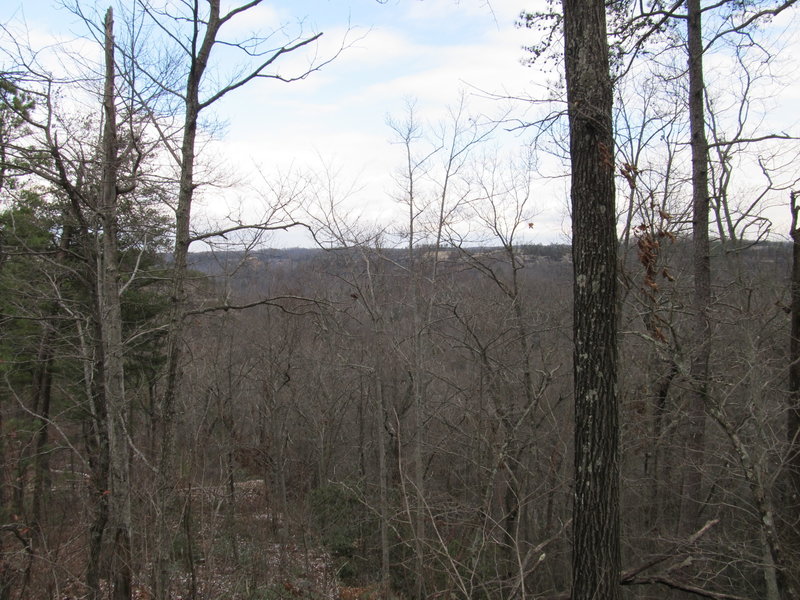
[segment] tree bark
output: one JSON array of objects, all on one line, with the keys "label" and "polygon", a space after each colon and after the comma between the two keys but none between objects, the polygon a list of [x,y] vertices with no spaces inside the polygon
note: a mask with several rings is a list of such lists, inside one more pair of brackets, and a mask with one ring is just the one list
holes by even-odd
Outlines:
[{"label": "tree bark", "polygon": [[700,0],[687,0],[688,17],[687,32],[688,44],[689,108],[692,162],[693,223],[694,325],[692,356],[690,370],[693,392],[688,409],[688,417],[686,453],[686,471],[683,479],[682,502],[679,528],[682,533],[687,534],[696,529],[702,509],[702,468],[704,451],[706,407],[708,396],[710,346],[707,339],[710,333],[708,311],[711,300],[710,253],[709,240],[709,195],[707,150],[708,146],[705,127],[702,23]]},{"label": "tree bark", "polygon": [[390,585],[390,553],[389,530],[389,485],[386,447],[388,443],[386,429],[388,414],[383,387],[383,379],[380,375],[378,354],[376,350],[375,355],[374,379],[377,416],[375,420],[376,432],[376,440],[378,447],[379,510],[380,522],[380,544],[381,550],[380,587],[383,597],[388,597]]},{"label": "tree bark", "polygon": [[186,306],[186,283],[190,238],[191,208],[195,186],[194,178],[195,148],[199,115],[201,111],[200,86],[220,25],[220,0],[209,0],[209,15],[203,32],[200,27],[204,22],[195,3],[193,43],[185,94],[183,136],[180,155],[180,177],[176,212],[170,318],[166,344],[166,375],[164,392],[161,399],[160,408],[162,438],[158,469],[159,475],[158,481],[157,534],[160,538],[157,542],[155,569],[154,596],[156,600],[166,600],[169,583],[168,558],[167,549],[170,545],[171,533],[167,515],[169,504],[174,495],[173,482],[175,406],[181,377],[180,369]]},{"label": "tree bark", "polygon": [[37,415],[38,429],[36,434],[34,468],[34,490],[32,502],[32,515],[31,520],[37,535],[42,535],[42,525],[41,521],[46,509],[50,478],[49,457],[48,453],[50,410],[52,391],[52,371],[54,358],[53,345],[53,336],[55,324],[50,322],[45,322],[44,329],[40,341],[35,372],[33,380],[33,412]]},{"label": "tree bark", "polygon": [[790,549],[796,552],[800,550],[800,526],[797,521],[798,507],[800,507],[800,229],[798,229],[798,220],[800,216],[800,207],[797,202],[799,192],[792,192],[790,196],[792,216],[792,223],[790,232],[793,244],[793,256],[791,280],[791,320],[789,366],[789,390],[787,420],[787,431],[788,453],[787,463],[788,479],[788,500],[786,510],[787,520],[791,525],[789,543]]},{"label": "tree bark", "polygon": [[105,54],[104,123],[102,142],[102,180],[100,212],[103,227],[101,253],[98,276],[100,280],[99,286],[105,396],[108,408],[109,472],[109,512],[111,531],[113,537],[112,578],[114,600],[129,600],[132,589],[131,549],[131,512],[130,457],[128,442],[128,411],[124,382],[124,356],[119,276],[119,264],[117,230],[117,157],[115,90],[115,70],[113,24],[113,12],[109,7],[105,20]]},{"label": "tree bark", "polygon": [[[84,333],[79,330],[83,357],[85,361],[84,372],[89,409],[83,424],[83,432],[86,448],[86,453],[91,472],[90,501],[93,511],[92,522],[89,528],[89,558],[87,566],[86,580],[90,600],[99,600],[103,595],[100,588],[103,541],[109,519],[109,504],[108,483],[109,477],[108,408],[106,403],[103,379],[103,368],[102,345],[97,353],[90,345],[89,334],[96,340],[101,339],[100,311],[97,302],[98,296],[96,288],[91,290],[95,301],[92,306],[92,331]],[[91,281],[91,285],[96,286],[97,281]]]},{"label": "tree bark", "polygon": [[610,76],[606,32],[605,7],[603,0],[563,0],[566,76],[570,133],[572,219],[574,286],[574,318],[575,482],[573,516],[572,599],[577,600],[599,598],[613,600],[621,597],[620,583],[618,405],[616,393],[616,283],[617,243],[615,226],[612,115],[612,85]]}]

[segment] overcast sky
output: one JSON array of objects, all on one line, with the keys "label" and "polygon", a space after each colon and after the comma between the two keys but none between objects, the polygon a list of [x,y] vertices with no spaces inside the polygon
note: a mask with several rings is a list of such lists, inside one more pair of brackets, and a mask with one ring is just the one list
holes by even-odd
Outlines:
[{"label": "overcast sky", "polygon": [[[305,33],[324,32],[316,52],[325,57],[345,43],[346,48],[336,60],[303,81],[287,84],[271,80],[255,81],[232,94],[216,107],[216,116],[224,126],[208,157],[223,171],[259,187],[261,174],[270,181],[290,172],[331,170],[335,175],[337,194],[349,197],[348,205],[370,219],[403,222],[403,210],[394,198],[399,194],[395,176],[404,161],[386,119],[403,120],[408,103],[412,100],[431,130],[465,94],[469,112],[495,118],[507,113],[510,103],[486,98],[482,92],[514,96],[543,94],[542,84],[558,75],[523,66],[523,45],[531,42],[531,32],[514,27],[520,10],[541,7],[541,0],[285,0],[265,2],[228,32],[243,34],[251,31],[296,30],[299,23]],[[85,27],[52,0],[0,0],[0,22],[24,27],[33,45],[86,35]],[[559,177],[534,181],[535,228],[524,230],[529,242],[568,242],[567,181]],[[259,203],[255,189],[241,188],[207,191],[198,206],[207,215],[219,217],[242,206],[247,214],[257,215]],[[788,86],[761,118],[777,131],[788,131],[797,121],[798,86]],[[512,154],[523,151],[528,138],[525,132],[507,132],[503,126],[496,131],[490,144]],[[785,38],[784,66],[798,44],[797,36],[789,35],[781,23],[771,25]],[[309,56],[292,56],[280,72],[289,73],[306,65]],[[274,242],[282,245],[306,242],[290,235]],[[527,105],[515,103],[514,116],[521,117]],[[712,80],[717,72],[710,57],[708,78]],[[557,176],[564,171],[544,168],[545,174]],[[81,5],[105,7],[87,0]],[[795,79],[793,65],[788,76]]]},{"label": "overcast sky", "polygon": [[[418,113],[431,126],[443,119],[464,93],[470,112],[495,117],[507,113],[509,103],[486,99],[481,92],[517,94],[531,91],[529,83],[537,73],[521,64],[523,44],[530,41],[528,33],[515,28],[515,20],[521,10],[540,0],[387,0],[382,3],[375,0],[286,0],[265,3],[236,25],[244,30],[268,31],[287,25],[291,30],[300,21],[305,32],[324,32],[318,49],[321,56],[332,52],[346,40],[347,47],[335,61],[305,80],[290,84],[260,80],[229,96],[215,111],[224,125],[215,160],[226,161],[247,180],[258,181],[251,174],[255,167],[270,177],[290,170],[321,169],[323,164],[337,172],[338,186],[343,190],[356,189],[349,203],[359,208],[370,218],[392,214],[398,207],[393,197],[398,192],[394,174],[403,165],[399,147],[391,143],[393,136],[386,119],[403,119],[409,102],[415,101]],[[62,39],[86,35],[84,26],[53,0],[3,0],[0,4],[0,21],[18,27],[23,23],[34,45],[55,37]],[[538,199],[537,241],[565,241],[565,198],[557,192],[556,197]],[[253,204],[250,191],[240,190],[208,194],[203,202],[208,213],[220,215],[240,199]],[[507,133],[498,129],[492,143],[512,153],[525,145],[524,135]],[[308,60],[298,56],[286,69]]]},{"label": "overcast sky", "polygon": [[[339,172],[343,188],[356,179],[359,202],[370,213],[391,211],[392,195],[397,192],[393,173],[403,165],[399,147],[390,143],[393,137],[386,118],[403,119],[410,100],[430,127],[443,118],[465,92],[469,110],[495,117],[506,113],[509,103],[482,98],[479,90],[501,94],[525,91],[536,72],[520,63],[527,34],[513,25],[526,0],[502,0],[489,4],[481,0],[389,0],[384,5],[372,0],[351,2],[287,2],[271,3],[278,7],[274,23],[306,15],[309,28],[325,32],[322,48],[330,51],[347,36],[354,42],[335,62],[301,82],[282,86],[266,80],[231,98],[225,111],[229,122],[227,146],[240,160],[257,159],[269,167],[327,163]],[[563,240],[564,197],[554,198],[549,207],[547,241]],[[525,136],[498,131],[493,142],[509,149],[525,145]]]}]

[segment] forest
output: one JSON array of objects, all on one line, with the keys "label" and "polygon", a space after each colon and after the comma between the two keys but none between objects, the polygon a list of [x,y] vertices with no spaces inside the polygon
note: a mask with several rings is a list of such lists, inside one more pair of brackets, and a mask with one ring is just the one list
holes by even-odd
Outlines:
[{"label": "forest", "polygon": [[[388,120],[387,131],[401,159],[394,176],[400,221],[369,223],[348,206],[332,171],[263,176],[261,217],[213,221],[202,208],[222,185],[208,155],[218,105],[262,79],[290,86],[347,57],[347,40],[329,54],[313,51],[322,33],[255,32],[236,28],[262,1],[142,0],[104,4],[65,0],[60,8],[79,18],[95,54],[61,51],[57,60],[0,24],[0,600],[437,600],[632,599],[793,600],[800,592],[800,182],[796,121],[770,103],[796,80],[783,52],[797,34],[796,0],[562,0],[503,16],[531,35],[519,58],[535,70],[555,67],[559,75],[545,95],[513,99],[536,109],[498,120],[471,112],[467,94],[433,127],[410,102],[406,114]],[[537,208],[546,178],[564,181],[571,239],[562,245],[536,241]],[[491,144],[495,134],[525,131],[524,151],[507,155]],[[272,233],[299,229],[314,243],[302,248],[271,247]]]}]

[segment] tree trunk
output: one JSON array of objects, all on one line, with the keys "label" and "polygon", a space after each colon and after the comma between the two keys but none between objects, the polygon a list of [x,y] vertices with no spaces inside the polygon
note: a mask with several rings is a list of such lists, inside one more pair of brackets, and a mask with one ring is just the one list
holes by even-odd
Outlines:
[{"label": "tree trunk", "polygon": [[[83,423],[83,435],[85,442],[87,458],[91,471],[90,501],[93,511],[93,516],[89,531],[89,558],[87,566],[86,580],[90,600],[99,600],[103,595],[100,588],[100,582],[102,574],[102,562],[103,540],[109,518],[109,502],[108,485],[109,463],[107,413],[104,386],[102,380],[102,352],[96,354],[90,363],[92,351],[88,337],[83,331],[79,330],[79,335],[84,361],[84,376],[89,409]],[[95,302],[93,306],[93,330],[91,334],[96,340],[101,338],[99,308]],[[92,290],[93,296],[97,298],[96,290]]]},{"label": "tree trunk", "polygon": [[[791,322],[789,364],[789,391],[787,421],[788,456],[787,460],[788,482],[788,500],[785,513],[791,528],[789,540],[790,551],[800,552],[800,525],[797,520],[798,508],[800,508],[800,231],[797,226],[800,215],[800,208],[797,203],[798,191],[790,194],[792,217],[792,223],[790,232],[793,243],[793,257],[791,281]],[[790,578],[798,573],[789,573]]]},{"label": "tree trunk", "polygon": [[687,0],[688,17],[687,34],[688,40],[689,108],[692,162],[693,222],[694,322],[692,355],[690,371],[693,393],[689,403],[686,450],[686,469],[683,480],[680,532],[687,535],[696,530],[702,508],[702,470],[704,451],[706,406],[708,395],[710,346],[707,339],[710,333],[708,310],[711,299],[709,232],[709,208],[707,142],[705,123],[702,26],[700,0]]},{"label": "tree trunk", "polygon": [[98,431],[96,419],[91,419],[84,434],[90,449],[88,453],[92,470],[92,485],[90,489],[93,496],[94,506],[94,514],[89,530],[89,558],[87,566],[86,582],[90,600],[99,600],[102,596],[100,587],[101,571],[101,561],[104,535],[108,522],[108,496],[105,492],[108,474],[107,453],[107,442],[105,434]]},{"label": "tree trunk", "polygon": [[52,345],[54,324],[45,322],[45,330],[41,336],[33,385],[33,412],[37,415],[38,429],[36,436],[34,466],[34,495],[32,501],[32,523],[37,536],[42,535],[42,527],[41,520],[46,509],[47,499],[50,483],[49,454],[47,450],[49,435],[50,408],[52,392],[52,369],[54,354]]},{"label": "tree trunk", "polygon": [[572,598],[613,600],[621,597],[620,583],[618,405],[616,394],[616,286],[617,244],[615,227],[613,138],[612,133],[612,87],[609,70],[604,1],[600,0],[563,0],[566,74],[570,128],[571,183],[574,286],[574,304],[575,482],[573,515]]},{"label": "tree trunk", "polygon": [[199,48],[194,45],[184,100],[185,114],[180,159],[180,178],[176,211],[173,273],[170,316],[166,345],[166,379],[160,407],[162,441],[158,467],[157,530],[154,600],[166,600],[169,578],[167,549],[172,535],[167,511],[174,496],[174,435],[175,407],[181,375],[180,369],[186,306],[186,284],[189,248],[191,241],[190,227],[192,201],[195,187],[194,178],[195,147],[199,115],[202,107],[199,98],[200,86],[220,25],[220,0],[210,0],[208,17],[203,35],[198,31],[203,22],[195,2],[194,26],[196,31],[195,41],[202,40]]},{"label": "tree trunk", "polygon": [[123,351],[117,230],[117,153],[115,94],[115,72],[113,26],[113,12],[109,7],[105,20],[105,52],[104,125],[102,143],[102,177],[101,218],[103,227],[101,257],[98,274],[99,284],[105,397],[108,408],[109,470],[109,515],[113,541],[112,570],[113,600],[129,600],[132,591],[130,454],[128,443],[128,411],[124,382],[124,355]]},{"label": "tree trunk", "polygon": [[[380,516],[380,540],[381,554],[380,585],[383,596],[388,598],[390,582],[390,554],[389,531],[389,478],[388,474],[386,448],[388,442],[386,430],[388,415],[383,387],[383,380],[380,376],[380,372],[377,366],[377,358],[374,373],[377,416],[375,420],[376,428],[376,440],[378,447],[379,510]],[[379,356],[377,350],[375,356]]]}]

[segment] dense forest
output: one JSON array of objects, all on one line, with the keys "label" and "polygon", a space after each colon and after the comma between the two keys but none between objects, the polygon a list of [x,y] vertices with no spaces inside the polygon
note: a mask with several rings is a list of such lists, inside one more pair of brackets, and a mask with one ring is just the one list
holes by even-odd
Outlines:
[{"label": "dense forest", "polygon": [[[565,1],[517,17],[532,46],[519,50],[534,70],[553,63],[565,72],[535,119],[494,121],[470,113],[466,98],[438,127],[428,127],[413,109],[388,126],[404,156],[395,179],[405,222],[365,223],[347,210],[329,173],[265,182],[263,219],[211,223],[196,201],[215,185],[203,151],[215,133],[207,118],[220,100],[261,78],[290,83],[314,75],[342,52],[279,71],[277,65],[315,46],[319,33],[277,41],[269,32],[238,39],[227,29],[260,3],[135,1],[108,8],[65,1],[99,49],[96,57],[65,54],[54,64],[0,27],[0,600],[44,599],[445,600],[684,598],[791,600],[800,588],[800,234],[797,229],[797,144],[788,122],[769,120],[763,111],[781,82],[773,23],[791,16],[793,1]],[[570,183],[571,244],[535,244],[539,164],[557,162]],[[508,160],[488,148],[494,134],[508,128],[529,132],[524,154]],[[272,231],[305,230],[314,248],[269,248]]]}]

